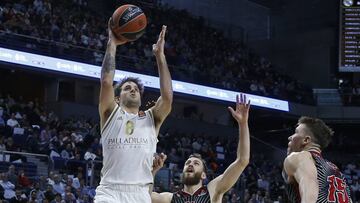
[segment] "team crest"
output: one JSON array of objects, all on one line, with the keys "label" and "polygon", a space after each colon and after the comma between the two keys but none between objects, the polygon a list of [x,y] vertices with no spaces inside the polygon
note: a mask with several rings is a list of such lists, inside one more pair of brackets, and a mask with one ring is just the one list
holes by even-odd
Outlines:
[{"label": "team crest", "polygon": [[145,112],[143,111],[139,111],[138,113],[138,117],[139,121],[140,119],[144,119],[146,116]]}]

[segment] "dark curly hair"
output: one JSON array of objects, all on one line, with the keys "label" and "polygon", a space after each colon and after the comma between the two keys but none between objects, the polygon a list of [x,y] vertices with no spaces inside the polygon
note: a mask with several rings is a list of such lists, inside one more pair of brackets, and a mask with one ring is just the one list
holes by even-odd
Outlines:
[{"label": "dark curly hair", "polygon": [[114,91],[115,97],[119,97],[121,93],[122,89],[121,89],[124,83],[125,84],[127,82],[134,82],[137,86],[139,90],[140,94],[141,98],[142,97],[144,90],[144,86],[139,78],[131,77],[126,77],[124,78],[117,83],[114,87]]}]

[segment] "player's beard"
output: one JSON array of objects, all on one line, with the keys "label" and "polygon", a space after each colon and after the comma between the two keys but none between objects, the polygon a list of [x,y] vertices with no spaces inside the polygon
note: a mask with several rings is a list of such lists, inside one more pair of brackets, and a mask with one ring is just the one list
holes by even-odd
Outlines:
[{"label": "player's beard", "polygon": [[186,185],[190,186],[195,185],[199,183],[201,179],[202,172],[198,172],[193,175],[195,176],[189,177],[190,176],[185,176],[185,174],[183,171],[181,178],[182,183],[185,185]]},{"label": "player's beard", "polygon": [[140,99],[130,98],[126,98],[128,99],[124,101],[123,104],[125,106],[129,108],[133,108],[135,107],[139,108],[141,105],[141,101]]}]

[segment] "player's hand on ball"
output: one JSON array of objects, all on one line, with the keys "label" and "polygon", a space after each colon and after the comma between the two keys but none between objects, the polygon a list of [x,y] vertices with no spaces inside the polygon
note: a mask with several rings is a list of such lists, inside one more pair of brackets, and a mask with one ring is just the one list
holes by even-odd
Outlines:
[{"label": "player's hand on ball", "polygon": [[158,40],[156,44],[153,44],[153,54],[156,56],[161,56],[159,55],[164,54],[165,37],[167,26],[164,25],[163,24],[162,29],[159,35]]},{"label": "player's hand on ball", "polygon": [[111,43],[117,46],[117,45],[121,45],[126,43],[127,41],[126,39],[120,36],[118,37],[116,37],[111,28],[111,17],[108,22],[108,31],[109,43]]},{"label": "player's hand on ball", "polygon": [[236,97],[236,107],[235,111],[232,107],[228,107],[229,110],[236,121],[240,124],[245,123],[248,121],[248,117],[250,105],[250,100],[246,101],[246,95],[244,94],[240,94],[240,97],[238,94]]}]

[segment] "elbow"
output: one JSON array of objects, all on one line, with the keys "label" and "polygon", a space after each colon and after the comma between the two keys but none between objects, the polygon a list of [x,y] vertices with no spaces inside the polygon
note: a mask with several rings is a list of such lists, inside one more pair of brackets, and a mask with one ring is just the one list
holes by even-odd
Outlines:
[{"label": "elbow", "polygon": [[113,84],[113,80],[109,79],[105,77],[101,77],[100,82],[101,82],[101,86],[106,87],[114,85]]},{"label": "elbow", "polygon": [[238,165],[244,168],[247,167],[248,163],[249,165],[249,158],[241,158],[236,161]]},{"label": "elbow", "polygon": [[171,108],[173,101],[173,94],[172,90],[168,92],[167,92],[164,94],[162,96],[163,101],[167,103],[169,106],[170,104],[170,108]]}]

